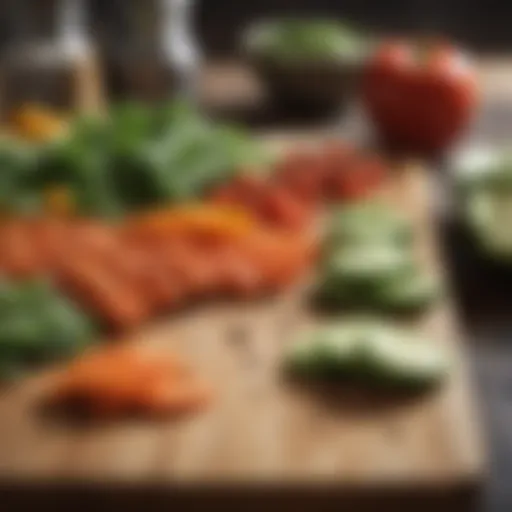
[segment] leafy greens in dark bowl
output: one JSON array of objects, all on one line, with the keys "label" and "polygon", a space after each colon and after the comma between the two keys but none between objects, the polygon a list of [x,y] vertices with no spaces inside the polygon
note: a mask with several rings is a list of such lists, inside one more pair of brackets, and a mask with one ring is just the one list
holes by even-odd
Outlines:
[{"label": "leafy greens in dark bowl", "polygon": [[325,111],[336,109],[346,104],[356,89],[364,63],[372,45],[370,40],[357,31],[340,22],[316,20],[284,19],[261,22],[249,28],[244,37],[244,50],[268,89],[272,98],[281,105]]}]

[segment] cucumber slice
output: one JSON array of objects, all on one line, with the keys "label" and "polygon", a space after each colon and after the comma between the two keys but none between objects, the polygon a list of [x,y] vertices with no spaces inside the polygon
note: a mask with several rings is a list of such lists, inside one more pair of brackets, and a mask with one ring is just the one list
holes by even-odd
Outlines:
[{"label": "cucumber slice", "polygon": [[407,284],[417,273],[412,255],[409,251],[387,246],[372,248],[354,248],[350,247],[340,251],[328,260],[315,294],[315,300],[321,305],[327,307],[354,307],[374,309],[398,309],[409,302],[421,303],[423,298],[422,286],[425,286],[425,301],[427,301],[427,283],[420,282]]},{"label": "cucumber slice", "polygon": [[292,347],[285,357],[285,367],[294,374],[306,378],[337,380],[346,378],[384,388],[397,388],[416,390],[432,386],[440,382],[449,370],[449,359],[444,351],[434,344],[418,339],[405,331],[385,322],[366,320],[361,320],[332,326],[309,333]]},{"label": "cucumber slice", "polygon": [[465,191],[480,187],[494,182],[497,177],[503,172],[504,155],[496,154],[498,153],[490,148],[478,147],[457,156],[455,159],[454,166],[456,184],[459,190]]},{"label": "cucumber slice", "polygon": [[342,209],[334,213],[328,228],[327,247],[336,247],[342,244],[372,244],[383,243],[392,245],[409,246],[412,240],[412,227],[409,221],[398,212],[378,202],[371,202]]},{"label": "cucumber slice", "polygon": [[468,197],[466,207],[467,220],[479,243],[486,253],[499,258],[509,258],[512,254],[512,233],[509,227],[512,216],[512,193],[507,191],[496,192],[491,192],[487,190],[475,191]]},{"label": "cucumber slice", "polygon": [[325,378],[335,376],[347,376],[356,368],[359,357],[360,347],[363,337],[360,328],[353,326],[329,326],[306,334],[292,346],[285,359],[286,366],[292,373],[304,376],[313,376]]},{"label": "cucumber slice", "polygon": [[431,276],[417,271],[410,272],[386,282],[382,285],[375,297],[377,305],[384,309],[399,312],[417,311],[423,309],[432,303],[440,295],[440,286],[438,281]]},{"label": "cucumber slice", "polygon": [[414,264],[410,252],[391,246],[378,246],[371,249],[364,247],[347,247],[332,256],[327,263],[327,276],[339,280],[356,283],[372,283],[376,280],[379,281],[390,276],[396,275],[413,268]]},{"label": "cucumber slice", "polygon": [[366,370],[368,379],[378,385],[409,388],[428,387],[439,383],[449,370],[449,360],[446,354],[438,346],[406,336],[398,332],[392,333],[388,331],[374,336],[369,339],[366,346]]}]

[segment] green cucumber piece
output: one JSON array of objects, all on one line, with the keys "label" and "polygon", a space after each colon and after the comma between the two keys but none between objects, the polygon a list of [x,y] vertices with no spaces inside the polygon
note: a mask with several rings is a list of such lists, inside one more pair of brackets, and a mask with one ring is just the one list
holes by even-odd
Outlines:
[{"label": "green cucumber piece", "polygon": [[440,294],[440,286],[438,281],[431,276],[419,271],[413,271],[394,278],[382,284],[375,296],[376,304],[383,309],[395,312],[410,312],[422,310],[431,304]]},{"label": "green cucumber piece", "polygon": [[[378,309],[382,307],[384,302],[383,298],[384,292],[388,287],[404,281],[404,276],[413,275],[415,271],[414,261],[410,252],[391,247],[377,247],[372,250],[357,248],[347,248],[334,255],[326,262],[314,295],[315,300],[321,305],[328,307],[341,307]],[[394,298],[393,294],[388,301],[391,302]]]},{"label": "green cucumber piece", "polygon": [[439,383],[448,374],[449,364],[449,359],[446,353],[435,344],[419,340],[414,337],[402,334],[404,333],[387,331],[375,335],[368,339],[366,346],[366,378],[377,385],[391,387],[399,387],[412,389],[429,387]]},{"label": "green cucumber piece", "polygon": [[292,346],[286,358],[286,366],[294,374],[322,377],[349,375],[355,367],[359,358],[359,348],[362,338],[356,327],[351,326],[347,327],[329,326],[306,334]]},{"label": "green cucumber piece", "polygon": [[347,247],[333,254],[327,261],[325,267],[325,278],[340,282],[359,284],[372,284],[402,273],[414,267],[414,262],[410,252],[390,246],[377,246],[371,249],[364,247]]},{"label": "green cucumber piece", "polygon": [[366,202],[357,205],[343,208],[335,211],[332,216],[327,231],[327,238],[326,247],[338,247],[342,245],[355,245],[362,244],[366,245],[381,244],[397,245],[403,247],[410,246],[412,239],[412,227],[410,221],[404,216],[386,205],[379,202]]},{"label": "green cucumber piece", "polygon": [[285,367],[293,374],[303,378],[338,380],[349,379],[382,388],[399,388],[407,390],[416,390],[430,387],[440,382],[447,374],[450,366],[447,354],[437,345],[420,339],[392,324],[368,319],[349,322],[310,332],[292,346],[290,351],[285,356]]}]

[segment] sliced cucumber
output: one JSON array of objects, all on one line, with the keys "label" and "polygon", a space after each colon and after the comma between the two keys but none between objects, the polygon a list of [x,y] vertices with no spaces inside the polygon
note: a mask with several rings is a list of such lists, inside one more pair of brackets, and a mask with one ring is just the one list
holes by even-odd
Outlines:
[{"label": "sliced cucumber", "polygon": [[387,323],[369,320],[341,324],[309,333],[301,340],[292,346],[291,350],[286,354],[285,361],[287,369],[296,375],[307,378],[336,380],[349,378],[383,388],[396,387],[413,390],[429,387],[441,381],[449,369],[449,359],[446,353],[435,344],[418,339],[407,332]]},{"label": "sliced cucumber", "polygon": [[329,227],[329,241],[326,246],[318,285],[314,297],[320,305],[330,308],[360,308],[366,310],[417,311],[426,306],[436,297],[438,288],[432,280],[422,274],[417,264],[413,250],[412,226],[409,220],[402,214],[382,202],[372,201],[343,208],[334,214]]},{"label": "sliced cucumber", "polygon": [[404,246],[408,245],[412,239],[412,228],[409,221],[402,215],[389,207],[378,202],[369,202],[339,210],[334,213],[328,228],[327,247],[338,246],[342,244],[375,244],[379,243],[394,244]]},{"label": "sliced cucumber", "polygon": [[405,387],[407,388],[426,387],[436,384],[447,374],[449,366],[447,355],[435,344],[422,341],[396,333],[392,336],[387,332],[385,335],[377,335],[368,340],[366,347],[366,363],[367,375],[369,379],[380,385]]},{"label": "sliced cucumber", "polygon": [[508,258],[512,257],[512,232],[509,227],[512,219],[512,192],[507,190],[490,192],[489,190],[474,190],[467,199],[466,206],[467,221],[481,247],[490,255],[499,258]]},{"label": "sliced cucumber", "polygon": [[380,280],[384,277],[395,275],[405,271],[413,266],[413,262],[409,252],[392,246],[377,246],[375,247],[347,247],[331,257],[327,265],[328,271],[332,277],[358,283]]},{"label": "sliced cucumber", "polygon": [[286,358],[286,365],[291,372],[302,375],[308,375],[322,377],[326,377],[342,373],[346,374],[354,369],[359,359],[359,348],[363,338],[358,329],[351,326],[342,327],[336,326],[328,326],[303,335],[302,339],[293,345]]},{"label": "sliced cucumber", "polygon": [[376,303],[383,309],[399,312],[415,311],[424,308],[433,302],[440,295],[440,286],[438,281],[431,276],[415,270],[396,277],[383,283],[375,296]]},{"label": "sliced cucumber", "polygon": [[377,247],[371,252],[367,251],[347,249],[336,256],[329,262],[318,286],[315,297],[322,305],[332,307],[345,307],[397,311],[414,311],[428,305],[437,296],[438,290],[435,281],[417,270],[411,252],[387,247]]}]

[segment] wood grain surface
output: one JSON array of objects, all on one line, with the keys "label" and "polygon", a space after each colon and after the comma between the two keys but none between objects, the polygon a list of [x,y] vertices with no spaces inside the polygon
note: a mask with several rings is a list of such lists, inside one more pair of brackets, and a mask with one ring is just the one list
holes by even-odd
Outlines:
[{"label": "wood grain surface", "polygon": [[[214,488],[234,491],[241,488],[291,491],[295,499],[302,493],[321,489],[324,497],[334,492],[337,500],[359,491],[364,498],[370,491],[375,503],[390,489],[441,497],[448,488],[456,492],[477,489],[485,473],[484,455],[473,404],[463,345],[449,297],[409,327],[429,335],[433,342],[447,346],[453,356],[454,369],[444,386],[432,394],[412,399],[366,393],[356,389],[324,389],[300,388],[284,380],[279,370],[280,354],[304,326],[321,321],[309,311],[303,293],[295,292],[262,303],[213,304],[178,314],[137,334],[139,342],[183,353],[216,388],[218,398],[209,410],[193,418],[156,423],[137,421],[107,424],[71,424],[43,414],[38,404],[45,387],[45,375],[38,376],[4,392],[0,399],[0,483],[19,489],[78,483],[102,489],[127,484],[132,488],[158,487],[165,497],[185,488],[194,492]],[[418,257],[431,272],[443,274],[428,205],[428,174],[421,168],[411,167],[396,173],[387,194],[390,202],[410,215],[416,225]],[[459,510],[447,499],[451,510]]]}]

